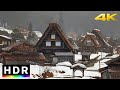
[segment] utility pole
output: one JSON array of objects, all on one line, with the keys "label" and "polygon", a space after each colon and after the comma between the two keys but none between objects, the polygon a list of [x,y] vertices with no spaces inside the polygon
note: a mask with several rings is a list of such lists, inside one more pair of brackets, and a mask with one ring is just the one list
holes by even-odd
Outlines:
[{"label": "utility pole", "polygon": [[99,68],[100,70],[100,60],[103,60],[102,59],[102,50],[101,53],[101,58],[99,61]]}]

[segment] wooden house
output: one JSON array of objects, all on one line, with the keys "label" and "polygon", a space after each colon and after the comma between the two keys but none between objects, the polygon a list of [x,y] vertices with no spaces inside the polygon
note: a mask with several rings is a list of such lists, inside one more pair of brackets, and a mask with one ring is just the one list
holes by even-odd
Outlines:
[{"label": "wooden house", "polygon": [[0,49],[3,50],[1,49],[15,43],[15,40],[14,40],[10,37],[4,35],[0,35]]},{"label": "wooden house", "polygon": [[4,47],[4,52],[1,53],[0,58],[1,62],[4,64],[30,64],[32,63],[27,63],[31,61],[32,62],[37,63],[43,65],[45,60],[45,56],[41,53],[38,53],[35,47],[35,46],[29,44],[24,42],[20,43],[17,43],[9,46],[5,48]]},{"label": "wooden house", "polygon": [[118,57],[110,60],[106,62],[105,62],[108,66],[104,68],[102,68],[99,70],[101,73],[101,78],[104,79],[120,79],[120,56],[118,56]]},{"label": "wooden house", "polygon": [[81,47],[82,60],[90,60],[90,55],[93,53],[98,53],[98,49],[100,48],[100,45],[97,39],[96,40],[96,36],[92,33],[86,33],[85,37],[81,42],[80,49]]},{"label": "wooden house", "polygon": [[113,53],[113,48],[107,41],[105,35],[102,35],[104,34],[100,31],[102,30],[95,29],[92,31],[93,35],[94,33],[96,37],[101,46],[102,47],[98,50],[101,51],[109,53]]},{"label": "wooden house", "polygon": [[39,52],[43,52],[43,53],[47,59],[46,62],[51,63],[55,63],[65,61],[67,60],[73,63],[74,59],[73,52],[74,54],[74,50],[71,44],[68,40],[64,33],[60,27],[57,23],[50,23],[48,27],[40,39],[37,43],[36,45],[38,53]]}]

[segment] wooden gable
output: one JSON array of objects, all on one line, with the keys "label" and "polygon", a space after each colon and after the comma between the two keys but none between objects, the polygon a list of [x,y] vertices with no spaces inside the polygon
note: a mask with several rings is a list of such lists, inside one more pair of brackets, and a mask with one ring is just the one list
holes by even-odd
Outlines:
[{"label": "wooden gable", "polygon": [[112,46],[108,44],[107,40],[106,42],[106,36],[100,31],[102,30],[94,29],[91,33],[95,34],[97,39],[99,42],[101,46],[109,46],[107,47],[111,46],[110,47]]},{"label": "wooden gable", "polygon": [[[39,52],[42,52],[46,53],[49,49],[50,53],[51,51],[54,52],[65,52],[63,51],[68,52],[74,51],[71,44],[67,39],[67,38],[63,32],[60,27],[57,23],[50,23],[48,27],[41,38],[40,39],[37,43],[36,46]],[[60,46],[56,46],[55,43],[57,42],[61,42],[61,45]],[[46,42],[50,42],[52,44],[50,46],[46,46]],[[54,36],[51,36],[52,35]]]},{"label": "wooden gable", "polygon": [[81,44],[81,46],[89,46],[100,47],[100,45],[97,40],[95,36],[96,35],[90,34],[92,33],[87,33]]}]

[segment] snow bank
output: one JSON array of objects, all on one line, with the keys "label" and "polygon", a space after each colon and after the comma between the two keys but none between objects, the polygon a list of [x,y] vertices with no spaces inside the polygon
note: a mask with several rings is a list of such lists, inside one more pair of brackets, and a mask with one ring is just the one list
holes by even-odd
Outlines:
[{"label": "snow bank", "polygon": [[82,59],[82,55],[80,54],[75,54],[75,61],[83,60]]},{"label": "snow bank", "polygon": [[100,55],[98,54],[91,54],[90,57],[90,59],[94,59]]},{"label": "snow bank", "polygon": [[107,59],[111,59],[116,58],[120,55],[119,54],[115,54],[115,55],[104,57]]}]

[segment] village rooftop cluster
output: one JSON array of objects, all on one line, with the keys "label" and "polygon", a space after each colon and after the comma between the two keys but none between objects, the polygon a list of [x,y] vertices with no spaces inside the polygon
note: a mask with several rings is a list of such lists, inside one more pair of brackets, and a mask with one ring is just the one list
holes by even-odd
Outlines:
[{"label": "village rooftop cluster", "polygon": [[92,32],[87,32],[83,35],[79,35],[79,36],[75,41],[75,39],[71,37],[66,35],[64,31],[58,23],[49,23],[48,26],[43,34],[39,31],[32,31],[32,25],[30,24],[28,28],[18,27],[13,30],[6,29],[5,27],[0,27],[0,63],[4,65],[14,65],[12,64],[20,65],[24,65],[29,64],[31,67],[31,79],[43,79],[41,78],[48,79],[99,79],[119,79],[120,77],[120,55],[119,57],[120,51],[119,44],[113,44],[114,40],[105,36],[101,30],[97,29],[93,29]]}]

